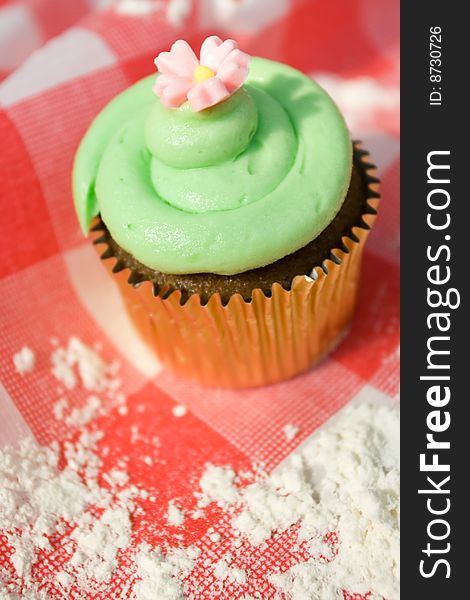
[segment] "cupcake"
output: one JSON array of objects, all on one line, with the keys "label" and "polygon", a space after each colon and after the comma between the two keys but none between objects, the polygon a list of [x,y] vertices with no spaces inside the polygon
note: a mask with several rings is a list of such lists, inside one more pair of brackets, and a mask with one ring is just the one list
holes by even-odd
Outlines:
[{"label": "cupcake", "polygon": [[141,80],[116,97],[98,115],[81,142],[74,164],[73,187],[76,210],[84,235],[90,231],[107,268],[118,285],[132,321],[163,364],[175,372],[209,386],[244,387],[274,383],[308,369],[336,345],[347,330],[354,311],[363,245],[375,217],[378,200],[377,182],[364,150],[352,142],[343,118],[332,99],[314,81],[289,66],[244,54],[233,41],[211,36],[203,42],[199,58],[182,39],[154,60],[159,73]]}]

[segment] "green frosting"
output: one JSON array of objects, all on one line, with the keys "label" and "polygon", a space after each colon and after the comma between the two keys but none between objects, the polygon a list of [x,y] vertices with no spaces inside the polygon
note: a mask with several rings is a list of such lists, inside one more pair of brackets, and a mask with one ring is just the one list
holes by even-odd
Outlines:
[{"label": "green frosting", "polygon": [[147,146],[154,157],[166,165],[179,169],[188,169],[212,166],[235,158],[246,149],[257,128],[258,120],[257,107],[248,91],[243,88],[227,100],[211,109],[200,112],[193,112],[188,102],[178,110],[169,110],[158,101],[153,103],[145,127],[145,137]]},{"label": "green frosting", "polygon": [[313,81],[290,67],[262,59],[253,59],[249,77],[245,86],[224,103],[196,114],[186,104],[176,110],[165,109],[152,92],[153,76],[139,82],[115,98],[97,117],[81,143],[74,166],[73,187],[76,208],[83,231],[87,232],[92,218],[99,212],[115,240],[143,264],[166,273],[208,272],[231,275],[271,263],[301,248],[317,236],[335,217],[346,195],[351,175],[352,145],[343,119],[329,96]]},{"label": "green frosting", "polygon": [[[259,89],[249,86],[242,94],[250,99],[250,120],[245,110],[235,110],[230,116],[226,134],[229,142],[224,147],[222,135],[218,144],[208,144],[205,153],[205,176],[201,178],[201,170],[191,165],[185,169],[178,169],[165,163],[165,159],[159,160],[154,156],[151,162],[151,175],[154,188],[159,196],[171,205],[188,212],[201,212],[235,209],[264,197],[277,187],[290,170],[295,156],[297,145],[296,136],[286,111],[271,96]],[[211,143],[215,135],[210,135],[213,123],[205,129],[204,139],[210,137]],[[186,164],[192,159],[198,161],[203,152],[187,156]],[[240,131],[244,141],[243,147],[230,143],[232,139],[241,140]],[[151,120],[147,120],[146,132],[148,133]],[[221,129],[216,120],[216,132]],[[228,148],[234,148],[229,155]],[[160,111],[165,109],[158,104]],[[219,158],[222,153],[225,159]],[[241,118],[235,118],[239,113]],[[204,113],[191,113],[199,115]]]}]

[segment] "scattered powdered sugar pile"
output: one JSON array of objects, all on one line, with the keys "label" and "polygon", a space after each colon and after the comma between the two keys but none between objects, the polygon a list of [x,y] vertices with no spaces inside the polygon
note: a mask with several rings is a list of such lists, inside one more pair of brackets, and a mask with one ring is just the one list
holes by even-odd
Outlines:
[{"label": "scattered powdered sugar pile", "polygon": [[[61,536],[61,544],[66,556],[55,576],[55,581],[46,581],[49,587],[56,586],[63,593],[73,585],[79,587],[82,594],[92,594],[104,590],[100,584],[109,582],[118,566],[119,551],[131,549],[132,524],[131,519],[136,509],[134,500],[146,496],[146,492],[132,485],[125,485],[128,477],[114,476],[112,472],[102,478],[113,485],[109,487],[100,486],[97,476],[102,466],[96,446],[101,436],[100,432],[89,433],[83,432],[76,443],[67,442],[64,447],[65,468],[59,469],[61,454],[58,445],[43,448],[31,440],[23,440],[18,449],[8,448],[0,451],[0,530],[6,533],[7,541],[13,550],[11,560],[17,576],[16,581],[9,581],[7,598],[15,598],[15,593],[38,592],[31,578],[32,569],[41,550],[52,550],[50,539]],[[199,551],[195,548],[170,551],[165,557],[159,549],[150,549],[144,545],[136,555],[134,572],[143,579],[135,585],[133,597],[139,600],[153,599],[172,600],[183,597],[183,586],[179,579],[190,568]],[[0,599],[5,594],[0,580]]]},{"label": "scattered powdered sugar pile", "polygon": [[[335,597],[339,590],[346,590],[361,593],[373,592],[374,597],[392,600],[399,597],[399,413],[389,407],[364,404],[348,408],[335,420],[285,463],[266,484],[271,488],[268,505],[275,510],[265,509],[263,515],[273,528],[285,526],[290,520],[282,503],[271,504],[272,497],[286,494],[297,501],[289,502],[295,514],[300,516],[300,539],[309,542],[312,558],[326,552],[326,548],[321,544],[322,534],[327,529],[338,532],[341,544],[337,555],[332,561],[312,560],[295,566],[285,573],[272,576],[271,580],[278,589],[294,600],[306,598],[322,600]],[[248,490],[244,491],[245,514],[260,518],[261,509],[257,496]]]},{"label": "scattered powdered sugar pile", "polygon": [[[54,340],[56,347],[51,354],[50,358],[52,375],[65,388],[64,392],[53,407],[54,415],[58,420],[63,420],[68,426],[80,428],[89,423],[96,417],[105,412],[106,405],[120,404],[122,409],[126,397],[120,392],[121,380],[116,376],[119,369],[119,364],[115,362],[107,364],[96,349],[88,346],[77,337],[71,337],[67,344],[62,347]],[[95,392],[87,397],[81,406],[71,407],[66,395],[68,391],[74,390],[78,387],[85,391]]]},{"label": "scattered powdered sugar pile", "polygon": [[[88,423],[99,414],[102,408],[102,401],[97,395],[92,395],[87,398],[85,404],[81,407],[76,407],[71,410],[69,414],[65,416],[64,421],[67,425],[75,427],[82,427]],[[65,409],[67,405],[68,404],[62,405]],[[61,402],[65,399],[62,399],[58,402]],[[58,407],[55,404],[55,409]]]},{"label": "scattered powdered sugar pile", "polygon": [[18,449],[9,448],[0,452],[0,530],[6,532],[7,541],[14,551],[11,560],[18,576],[27,586],[31,581],[31,571],[41,550],[52,550],[51,537],[60,536],[70,532],[70,536],[64,538],[63,548],[67,551],[67,558],[57,576],[57,582],[67,587],[76,582],[84,589],[93,589],[94,582],[109,581],[117,564],[116,560],[119,549],[129,546],[131,532],[130,515],[134,507],[133,499],[139,496],[139,489],[128,489],[124,492],[100,486],[97,477],[102,463],[96,452],[96,445],[100,437],[100,432],[90,433],[83,432],[76,443],[68,442],[63,448],[66,465],[60,470],[61,451],[58,446],[40,447],[31,439],[22,441]]},{"label": "scattered powdered sugar pile", "polygon": [[165,556],[159,548],[153,549],[147,545],[143,545],[137,556],[137,575],[141,578],[134,587],[134,597],[138,600],[183,600],[185,596],[182,581],[191,571],[194,567],[194,561],[200,556],[200,550],[193,546],[186,549],[171,549]]},{"label": "scattered powdered sugar pile", "polygon": [[[294,542],[294,552],[303,557],[297,565],[269,567],[264,579],[272,591],[265,597],[287,600],[334,600],[343,597],[343,592],[366,594],[368,599],[399,599],[399,417],[396,409],[376,404],[351,404],[308,440],[269,476],[261,471],[237,472],[229,465],[206,464],[193,492],[197,505],[190,510],[181,498],[168,499],[163,511],[168,526],[183,528],[187,518],[201,519],[210,505],[216,505],[223,515],[216,528],[210,527],[197,545],[184,546],[179,532],[160,548],[135,538],[134,519],[144,513],[140,500],[158,503],[158,493],[131,484],[124,456],[116,468],[105,469],[100,443],[104,434],[88,422],[106,408],[100,397],[120,399],[117,365],[106,363],[97,350],[72,337],[65,346],[56,345],[51,355],[52,373],[65,388],[93,392],[80,408],[71,409],[65,396],[55,404],[56,417],[77,428],[67,440],[44,448],[29,438],[15,448],[0,449],[0,528],[11,550],[10,562],[14,573],[0,569],[0,599],[68,597],[78,589],[80,599],[106,592],[116,574],[127,582],[120,595],[138,600],[176,600],[193,597],[194,586],[204,572],[209,597],[224,597],[226,587],[239,598],[265,598],[250,586],[250,579],[259,567],[243,561],[244,549],[267,549],[274,536],[287,534]],[[49,551],[57,567],[47,572],[38,590],[36,566]],[[287,439],[297,434],[298,427],[291,425],[284,427]],[[153,458],[143,455],[142,462],[152,469]],[[331,544],[328,537],[333,531],[338,544]]]},{"label": "scattered powdered sugar pile", "polygon": [[213,502],[222,508],[226,508],[230,504],[236,502],[238,498],[238,493],[234,485],[236,474],[234,470],[230,467],[212,465],[211,463],[207,464],[204,472],[199,482],[202,493],[196,492],[195,495],[199,497],[198,504],[199,507],[204,507]]},{"label": "scattered powdered sugar pile", "polygon": [[[103,435],[99,430],[90,431],[82,428],[101,410],[102,402],[98,396],[90,395],[81,408],[73,408],[67,415],[68,401],[64,396],[54,406],[55,417],[81,429],[79,436],[47,447],[39,446],[32,438],[21,441],[18,448],[7,448],[0,451],[0,527],[13,551],[10,559],[18,579],[9,586],[10,592],[39,593],[32,582],[32,570],[42,551],[55,552],[58,544],[67,555],[60,569],[55,574],[55,584],[62,590],[78,584],[83,591],[93,590],[101,582],[109,582],[116,568],[119,550],[129,547],[132,530],[130,516],[135,509],[134,500],[146,492],[134,486],[121,487],[127,482],[127,474],[118,478],[114,472],[103,473],[103,463],[98,451],[98,444]],[[119,392],[120,381],[115,376],[120,365],[106,363],[95,349],[89,347],[73,336],[63,348],[54,340],[55,349],[50,353],[51,373],[68,391],[77,388],[104,393],[107,399],[122,401],[124,397]],[[99,484],[100,475],[107,483],[107,487]],[[26,354],[24,347],[20,354],[25,358]],[[32,372],[35,361],[27,371]],[[28,349],[28,355],[36,356]]]},{"label": "scattered powdered sugar pile", "polygon": [[119,367],[117,363],[107,364],[96,350],[86,345],[78,337],[71,337],[67,345],[63,347],[59,346],[51,353],[52,375],[69,390],[74,389],[79,382],[86,390],[98,392],[116,390],[122,383],[114,377]]},{"label": "scattered powdered sugar pile", "polygon": [[[271,475],[240,489],[234,487],[235,474],[231,468],[208,465],[200,481],[205,501],[214,501],[233,514],[232,527],[256,547],[270,540],[273,534],[299,524],[299,543],[306,543],[312,558],[284,572],[271,575],[270,580],[278,590],[293,600],[318,600],[335,599],[342,590],[366,594],[371,591],[379,598],[395,599],[399,597],[399,418],[397,409],[371,404],[364,404],[349,407],[294,454]],[[327,531],[337,531],[341,546],[336,555],[324,537]]]}]

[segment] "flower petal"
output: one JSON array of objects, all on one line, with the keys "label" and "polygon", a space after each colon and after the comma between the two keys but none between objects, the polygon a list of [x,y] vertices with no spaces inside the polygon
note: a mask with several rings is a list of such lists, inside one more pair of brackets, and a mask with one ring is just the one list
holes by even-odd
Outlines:
[{"label": "flower petal", "polygon": [[237,49],[228,55],[219,68],[217,74],[231,94],[240,88],[246,80],[249,72],[250,56]]},{"label": "flower petal", "polygon": [[163,105],[168,108],[177,108],[186,102],[188,92],[192,89],[192,81],[189,79],[177,76],[175,75],[165,74],[158,77],[153,88],[154,93],[159,96]]},{"label": "flower petal", "polygon": [[199,64],[198,60],[192,49],[186,41],[178,40],[172,46],[170,52],[162,52],[156,57],[154,62],[159,72],[167,74],[177,75],[183,77],[192,78],[193,73]]},{"label": "flower petal", "polygon": [[230,39],[223,41],[217,36],[209,36],[203,43],[201,47],[200,58],[201,65],[206,66],[216,72],[220,66],[229,54],[239,47],[238,45],[234,40]]},{"label": "flower petal", "polygon": [[161,96],[165,88],[168,86],[179,82],[182,78],[176,75],[164,74],[157,76],[155,83],[153,87],[153,91],[157,96]]},{"label": "flower petal", "polygon": [[251,60],[251,56],[248,54],[236,48],[226,57],[220,67],[222,66],[224,62],[230,61],[231,62],[236,62],[240,66],[249,67]]},{"label": "flower petal", "polygon": [[230,94],[223,82],[216,76],[197,85],[191,89],[187,96],[193,110],[193,111],[198,112],[218,104],[228,98]]}]

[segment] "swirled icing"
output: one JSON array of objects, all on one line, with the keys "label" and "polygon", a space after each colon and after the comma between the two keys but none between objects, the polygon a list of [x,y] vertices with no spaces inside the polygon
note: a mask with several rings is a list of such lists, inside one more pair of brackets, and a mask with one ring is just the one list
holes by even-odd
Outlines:
[{"label": "swirled icing", "polygon": [[332,100],[316,83],[290,67],[262,59],[252,59],[250,75],[245,86],[223,103],[199,113],[193,113],[186,104],[175,110],[164,108],[151,92],[153,78],[146,78],[116,97],[97,117],[82,141],[75,161],[73,182],[75,203],[82,229],[87,232],[92,217],[99,212],[116,242],[146,266],[168,273],[208,272],[230,275],[269,264],[299,249],[314,239],[335,217],[346,195],[351,175],[352,146],[344,120]]}]

